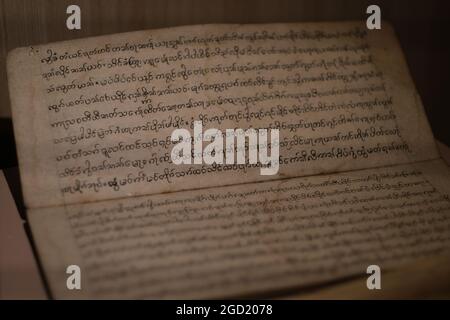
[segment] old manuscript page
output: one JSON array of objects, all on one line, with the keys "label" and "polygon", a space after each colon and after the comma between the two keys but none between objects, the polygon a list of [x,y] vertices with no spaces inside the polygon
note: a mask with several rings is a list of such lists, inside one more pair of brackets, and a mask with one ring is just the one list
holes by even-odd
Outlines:
[{"label": "old manuscript page", "polygon": [[[366,274],[367,265],[376,264],[384,271],[401,266],[414,259],[442,253],[450,248],[450,206],[449,169],[441,159],[418,163],[328,175],[286,179],[275,181],[131,198],[86,204],[32,210],[29,215],[36,241],[53,292],[57,298],[80,297],[93,298],[216,298],[267,295],[278,291],[297,288],[350,276]],[[71,264],[79,264],[83,273],[83,290],[67,290],[65,268]]]},{"label": "old manuscript page", "polygon": [[[368,32],[363,24],[356,22],[341,23],[273,24],[267,25],[206,25],[137,32],[63,42],[15,50],[9,56],[8,69],[13,115],[25,201],[28,207],[42,207],[233,184],[344,171],[419,161],[438,158],[434,143],[420,102],[393,31],[386,22],[380,31]],[[177,128],[192,129],[194,120],[202,120],[204,128],[280,128],[280,168],[277,175],[261,176],[259,168],[249,165],[173,165],[170,159],[172,131]]]},{"label": "old manuscript page", "polygon": [[[360,22],[295,24],[193,26],[122,34],[17,49],[8,57],[8,69],[14,121],[24,193],[34,238],[55,297],[202,298],[235,297],[287,290],[363,273],[371,262],[384,268],[394,268],[415,258],[442,252],[450,247],[449,170],[438,157],[431,132],[393,31],[386,23],[380,31],[368,32]],[[280,172],[273,176],[262,176],[258,167],[247,165],[175,165],[170,162],[171,132],[177,128],[191,128],[194,120],[202,120],[204,128],[280,128]],[[72,264],[80,265],[83,271],[83,291],[67,291],[65,267]]]}]

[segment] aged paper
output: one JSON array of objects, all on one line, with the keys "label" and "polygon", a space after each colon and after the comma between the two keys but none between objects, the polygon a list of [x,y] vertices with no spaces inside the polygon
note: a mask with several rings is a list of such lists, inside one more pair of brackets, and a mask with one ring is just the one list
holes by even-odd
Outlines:
[{"label": "aged paper", "polygon": [[[449,170],[439,157],[420,101],[392,29],[385,23],[381,31],[368,32],[360,22],[252,25],[208,25],[135,32],[16,49],[8,57],[8,74],[23,190],[33,234],[53,293],[57,298],[215,298],[253,296],[302,287],[362,273],[374,262],[384,269],[395,268],[416,258],[440,253],[450,247]],[[276,176],[262,176],[257,165],[174,165],[170,160],[172,130],[181,128],[192,129],[195,120],[201,120],[204,128],[280,129],[280,169]],[[74,292],[66,289],[66,266],[77,264],[83,271],[83,290]]]},{"label": "aged paper", "polygon": [[[369,32],[360,22],[252,25],[217,25],[195,26],[129,33],[63,42],[15,50],[8,57],[8,71],[14,124],[25,200],[28,207],[42,207],[233,184],[344,171],[433,159],[438,157],[423,110],[392,29],[384,22],[382,30]],[[194,120],[202,120],[204,128],[280,128],[280,172],[273,176],[261,176],[259,168],[250,165],[175,165],[170,162],[171,132],[177,128],[191,128]]]},{"label": "aged paper", "polygon": [[[417,258],[437,254],[450,248],[450,206],[449,169],[441,159],[412,164],[354,171],[338,174],[286,179],[275,181],[140,197],[78,205],[31,210],[29,215],[33,232],[52,290],[56,297],[123,298],[218,298],[247,296],[309,285],[358,274],[365,274],[368,265],[377,264],[385,271]],[[67,290],[65,268],[71,264],[79,264],[83,272],[83,289],[76,292]]]}]

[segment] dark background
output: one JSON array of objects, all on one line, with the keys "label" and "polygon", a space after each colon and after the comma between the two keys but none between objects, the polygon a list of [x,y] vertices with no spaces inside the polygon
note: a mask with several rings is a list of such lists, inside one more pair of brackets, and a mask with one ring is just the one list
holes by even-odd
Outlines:
[{"label": "dark background", "polygon": [[[450,1],[442,0],[412,1],[401,0],[381,1],[347,0],[163,0],[0,0],[0,169],[17,165],[10,113],[5,66],[6,53],[16,47],[68,39],[135,30],[204,23],[254,23],[314,21],[367,20],[366,7],[373,3],[380,6],[382,19],[389,21],[393,24],[405,54],[413,79],[422,98],[435,137],[450,146],[449,100],[450,90]],[[66,29],[65,22],[67,17],[66,9],[69,4],[78,4],[81,9],[81,30],[71,31]]]}]

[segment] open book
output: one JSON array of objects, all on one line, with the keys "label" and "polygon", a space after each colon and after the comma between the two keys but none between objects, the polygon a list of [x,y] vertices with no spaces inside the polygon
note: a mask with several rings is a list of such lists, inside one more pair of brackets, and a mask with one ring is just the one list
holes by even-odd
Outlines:
[{"label": "open book", "polygon": [[[369,31],[359,22],[253,25],[204,25],[125,33],[16,49],[8,56],[8,76],[23,191],[33,235],[52,293],[57,298],[213,298],[263,296],[364,273],[372,263],[385,270],[399,267],[415,258],[437,254],[450,248],[450,172],[439,156],[424,111],[393,30],[384,22],[381,30]],[[191,128],[195,120],[201,120],[205,128],[279,128],[279,174],[262,176],[257,165],[175,164],[171,160],[171,134],[175,128]],[[66,267],[77,264],[82,269],[82,290],[66,289]]]}]

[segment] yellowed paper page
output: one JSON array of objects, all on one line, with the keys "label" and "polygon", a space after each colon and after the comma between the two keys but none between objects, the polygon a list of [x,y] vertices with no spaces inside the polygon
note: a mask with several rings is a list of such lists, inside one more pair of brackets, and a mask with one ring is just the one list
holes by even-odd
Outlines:
[{"label": "yellowed paper page", "polygon": [[[135,32],[70,41],[14,50],[8,57],[8,71],[14,124],[25,199],[27,207],[41,207],[191,189],[335,172],[405,163],[437,158],[435,145],[418,96],[392,29],[384,22],[382,30],[369,31],[359,22],[250,25],[207,25]],[[174,165],[169,158],[174,145],[169,138],[176,127],[192,130],[194,120],[202,120],[204,128],[267,128],[280,130],[280,167],[277,175],[262,176],[259,168],[249,165]]]},{"label": "yellowed paper page", "polygon": [[[418,163],[319,176],[286,179],[282,180],[124,199],[69,206],[30,210],[29,215],[34,237],[55,297],[122,298],[213,298],[255,296],[321,283],[351,275],[364,274],[369,265],[376,264],[384,271],[396,268],[414,259],[440,253],[450,248],[450,174],[447,166],[440,159]],[[65,269],[72,264],[80,265],[82,272],[82,290],[67,290]]]}]

